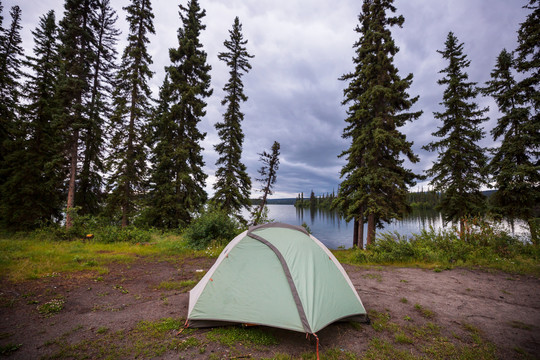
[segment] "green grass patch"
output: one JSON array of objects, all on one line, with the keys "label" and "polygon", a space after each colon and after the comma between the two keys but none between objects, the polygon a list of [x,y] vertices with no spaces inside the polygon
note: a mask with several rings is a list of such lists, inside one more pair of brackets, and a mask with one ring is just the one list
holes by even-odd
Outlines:
[{"label": "green grass patch", "polygon": [[435,313],[431,310],[417,303],[414,306],[415,310],[416,310],[424,317],[428,319],[432,319],[435,315]]},{"label": "green grass patch", "polygon": [[193,347],[198,347],[202,345],[201,341],[192,336],[195,330],[186,329],[182,333],[183,337],[178,337],[176,332],[183,327],[184,319],[164,318],[156,321],[140,321],[132,330],[112,332],[107,328],[99,328],[96,332],[96,337],[75,343],[68,343],[69,332],[55,339],[47,342],[44,346],[56,348],[51,354],[43,357],[45,359],[56,359],[60,358],[79,359],[85,358],[98,359],[139,358],[157,358],[162,356],[167,352],[181,352]]},{"label": "green grass patch", "polygon": [[408,351],[398,349],[395,345],[385,340],[375,337],[370,340],[367,352],[359,359],[366,360],[409,360],[418,359]]},{"label": "green grass patch", "polygon": [[8,356],[10,355],[19,349],[22,345],[23,344],[19,344],[9,343],[8,344],[2,345],[0,347],[0,355],[4,356]]},{"label": "green grass patch", "polygon": [[85,271],[94,271],[101,275],[108,273],[108,265],[112,263],[130,263],[141,258],[160,261],[165,260],[178,261],[185,257],[217,257],[224,247],[216,247],[198,251],[190,249],[186,242],[181,236],[173,234],[152,234],[151,242],[147,243],[117,242],[107,243],[91,240],[57,240],[52,234],[48,236],[32,234],[18,234],[0,237],[0,273],[8,279],[14,282],[19,282],[24,280],[58,276],[62,273]]},{"label": "green grass patch", "polygon": [[412,338],[407,335],[402,331],[399,331],[395,333],[394,338],[395,342],[401,344],[411,344],[415,341]]},{"label": "green grass patch", "polygon": [[41,305],[38,305],[37,308],[38,312],[43,315],[47,317],[49,317],[55,315],[64,309],[65,301],[63,298],[57,298],[49,301]]},{"label": "green grass patch", "polygon": [[157,287],[157,289],[170,290],[181,290],[186,291],[192,288],[197,282],[194,280],[185,280],[183,281],[164,281],[160,283]]},{"label": "green grass patch", "polygon": [[96,331],[97,334],[105,334],[110,330],[106,327],[99,327]]},{"label": "green grass patch", "polygon": [[247,347],[254,346],[264,346],[277,345],[278,343],[276,337],[261,328],[253,327],[244,328],[242,327],[229,326],[227,327],[222,327],[214,328],[206,334],[206,338],[210,341],[216,341],[225,346],[230,347],[235,347],[236,344],[241,344]]},{"label": "green grass patch", "polygon": [[512,321],[508,323],[510,324],[509,325],[514,328],[526,330],[531,331],[536,327],[534,325],[528,324],[518,321]]},{"label": "green grass patch", "polygon": [[144,336],[158,339],[163,337],[164,335],[173,331],[178,331],[184,327],[185,320],[181,319],[169,318],[164,318],[157,321],[141,321],[135,326],[134,332],[144,334]]}]

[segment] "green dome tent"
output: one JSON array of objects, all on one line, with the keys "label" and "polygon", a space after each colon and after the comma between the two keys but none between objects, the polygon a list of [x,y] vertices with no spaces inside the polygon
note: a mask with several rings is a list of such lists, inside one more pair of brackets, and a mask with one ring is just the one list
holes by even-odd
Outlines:
[{"label": "green dome tent", "polygon": [[187,327],[203,327],[243,323],[269,326],[313,334],[331,323],[342,320],[353,321],[368,321],[366,311],[355,289],[346,273],[335,257],[319,240],[307,233],[304,228],[281,223],[272,223],[253,227],[234,238],[225,248],[214,264],[197,285],[190,291]]}]

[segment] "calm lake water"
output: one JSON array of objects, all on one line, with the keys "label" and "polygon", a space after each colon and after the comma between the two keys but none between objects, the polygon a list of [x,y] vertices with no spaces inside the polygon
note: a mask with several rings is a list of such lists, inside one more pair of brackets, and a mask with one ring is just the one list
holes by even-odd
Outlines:
[{"label": "calm lake water", "polygon": [[[325,244],[328,248],[333,249],[340,247],[348,248],[352,247],[353,229],[353,222],[347,223],[334,212],[316,209],[312,212],[309,208],[305,209],[298,209],[291,205],[268,205],[269,213],[269,217],[275,221],[296,225],[300,225],[304,222],[308,225],[315,237]],[[431,226],[435,229],[440,229],[444,228],[442,218],[440,213],[434,211],[415,212],[401,221],[395,221],[389,224],[385,224],[384,229],[377,229],[377,233],[388,232],[397,232],[402,235],[411,235]],[[522,236],[528,236],[528,231],[524,223],[517,222],[514,226],[513,231],[515,235]],[[509,224],[505,223],[502,226],[512,233],[512,229]],[[447,224],[446,228],[450,228],[453,224]],[[365,233],[367,233],[367,223],[365,226]]]}]

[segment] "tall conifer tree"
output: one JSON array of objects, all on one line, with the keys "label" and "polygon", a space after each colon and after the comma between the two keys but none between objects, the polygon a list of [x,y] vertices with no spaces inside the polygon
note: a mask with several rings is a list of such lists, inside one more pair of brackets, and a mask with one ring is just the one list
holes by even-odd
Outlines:
[{"label": "tall conifer tree", "polygon": [[243,207],[247,209],[252,205],[249,198],[251,190],[251,180],[247,173],[246,166],[241,162],[242,148],[244,136],[241,126],[244,116],[240,109],[241,102],[247,101],[247,96],[243,93],[244,86],[241,77],[250,70],[249,58],[255,57],[248,53],[246,48],[247,40],[243,40],[242,27],[237,16],[234,21],[233,28],[229,31],[230,39],[223,42],[228,51],[217,54],[219,59],[226,62],[229,68],[230,78],[224,88],[226,95],[222,101],[222,105],[227,105],[227,109],[223,117],[224,121],[215,125],[222,142],[214,147],[220,157],[215,164],[219,167],[216,173],[215,193],[212,200],[218,208],[240,217],[239,213]]},{"label": "tall conifer tree", "polygon": [[540,123],[540,33],[539,29],[540,15],[540,0],[529,0],[529,4],[524,7],[532,11],[520,26],[518,33],[518,46],[516,50],[516,67],[517,71],[526,77],[520,81],[519,85],[526,93],[528,98],[532,105],[533,109],[532,115],[533,119],[537,124]]},{"label": "tall conifer tree", "polygon": [[[534,122],[527,101],[526,92],[518,85],[512,73],[515,65],[512,55],[504,49],[498,56],[495,67],[491,73],[491,79],[481,91],[494,98],[503,116],[498,119],[497,126],[490,132],[495,141],[502,137],[501,147],[496,148],[489,165],[489,173],[494,177],[496,192],[491,196],[490,201],[495,207],[496,212],[510,219],[521,219],[527,222],[534,217],[534,208],[540,201],[540,165],[538,161],[540,153],[540,122]],[[532,236],[534,234],[534,226],[530,226]]]},{"label": "tall conifer tree", "polygon": [[145,146],[147,127],[151,113],[151,92],[148,83],[154,73],[149,69],[153,61],[147,49],[150,40],[148,36],[155,33],[153,22],[154,17],[150,0],[132,0],[131,4],[123,9],[127,11],[127,19],[129,26],[128,44],[123,52],[121,65],[116,78],[114,97],[114,111],[111,123],[113,136],[111,141],[112,151],[109,160],[109,167],[112,173],[108,186],[111,192],[109,203],[112,207],[120,207],[122,212],[122,226],[127,226],[130,222],[136,208],[136,198],[144,189],[144,183],[147,170],[146,161],[147,151]]},{"label": "tall conifer tree", "polygon": [[8,157],[5,168],[9,173],[9,178],[2,188],[3,205],[2,210],[6,226],[21,229],[30,229],[60,219],[63,203],[62,187],[65,176],[65,163],[54,120],[55,102],[55,85],[58,74],[58,51],[56,39],[57,31],[54,12],[51,10],[40,19],[38,27],[32,32],[34,39],[34,56],[28,56],[24,64],[29,67],[28,81],[22,90],[27,100],[20,125],[21,135],[16,142],[13,151]]},{"label": "tall conifer tree", "polygon": [[18,212],[17,205],[13,203],[13,189],[19,194],[24,190],[24,183],[20,184],[16,183],[14,176],[18,169],[17,158],[25,139],[25,131],[21,113],[20,100],[21,96],[20,87],[21,68],[23,59],[22,41],[20,33],[21,29],[21,10],[19,6],[13,6],[10,11],[11,21],[10,27],[0,32],[0,221],[6,226],[21,225],[13,221],[14,217],[13,211]]},{"label": "tall conifer tree", "polygon": [[[518,84],[520,89],[526,94],[527,102],[531,111],[526,127],[531,131],[531,138],[528,138],[531,164],[535,167],[530,170],[531,174],[536,170],[536,177],[540,172],[540,33],[538,24],[540,23],[540,0],[529,0],[529,3],[524,7],[532,11],[518,29],[518,46],[516,50],[516,68],[520,75],[524,77]],[[536,213],[536,220],[531,218],[527,219],[529,223],[532,238],[537,244],[540,243],[539,235],[540,229],[540,222]],[[531,199],[535,198],[537,205],[540,201],[539,196],[540,186],[537,176],[535,181],[530,181],[528,185],[531,191]]]},{"label": "tall conifer tree", "polygon": [[[197,0],[189,0],[187,6],[180,5],[179,14],[183,25],[178,31],[179,48],[169,50],[171,65],[166,68],[169,81],[168,88],[163,90],[167,94],[170,104],[166,113],[162,115],[160,120],[166,123],[172,133],[157,138],[153,156],[157,161],[152,169],[151,186],[152,198],[163,206],[161,209],[153,208],[154,219],[152,221],[156,226],[177,227],[190,222],[194,214],[202,209],[207,197],[204,187],[207,176],[202,169],[204,165],[200,143],[207,135],[200,132],[197,126],[205,115],[206,99],[213,93],[210,87],[210,73],[211,67],[207,62],[207,56],[200,41],[200,33],[207,27],[201,22],[206,12],[201,9]],[[163,149],[172,149],[172,152],[162,153]],[[170,190],[165,193],[165,188]]]},{"label": "tall conifer tree", "polygon": [[92,23],[95,18],[96,0],[66,0],[64,6],[65,10],[64,17],[60,23],[59,39],[61,43],[60,48],[61,69],[58,81],[57,96],[60,109],[59,120],[62,125],[66,155],[69,160],[69,175],[67,197],[67,205],[66,228],[70,228],[72,224],[72,215],[69,211],[74,208],[77,176],[79,172],[79,149],[81,138],[81,132],[86,122],[86,105],[85,100],[88,95],[91,85],[92,65],[95,59],[93,50],[91,46],[95,41],[92,29]]},{"label": "tall conifer tree", "polygon": [[81,214],[98,214],[103,198],[103,175],[105,171],[104,162],[104,150],[106,137],[104,131],[106,119],[110,117],[110,108],[113,77],[116,69],[116,58],[117,54],[116,47],[118,37],[120,33],[116,26],[117,16],[115,11],[110,4],[110,0],[98,0],[95,15],[92,20],[90,29],[93,33],[91,47],[93,54],[93,60],[90,66],[89,92],[85,100],[86,106],[85,120],[81,130],[81,167],[77,185],[75,203],[80,208]]},{"label": "tall conifer tree", "polygon": [[[411,98],[407,92],[412,82],[412,73],[402,79],[393,63],[394,57],[399,50],[392,37],[390,28],[396,25],[401,27],[404,21],[403,16],[387,16],[387,11],[394,13],[396,9],[393,5],[393,0],[365,0],[359,18],[359,24],[354,30],[361,35],[359,39],[354,45],[356,52],[354,59],[355,68],[353,72],[343,75],[340,79],[348,82],[348,86],[344,91],[343,105],[349,105],[347,124],[342,136],[351,140],[351,146],[341,154],[347,161],[341,172],[342,181],[334,206],[339,208],[348,220],[355,219],[355,226],[363,228],[364,218],[368,220],[367,244],[371,243],[375,237],[375,227],[383,222],[402,217],[409,209],[406,200],[408,187],[413,186],[418,175],[403,167],[402,155],[406,157],[413,163],[418,161],[418,157],[411,151],[412,142],[408,142],[398,128],[420,116],[421,112],[408,112],[419,97]],[[357,245],[361,246],[362,239],[358,239]]]},{"label": "tall conifer tree", "polygon": [[[3,169],[6,156],[13,150],[15,138],[20,130],[20,127],[16,125],[18,118],[20,91],[21,63],[23,55],[23,51],[21,45],[22,40],[20,35],[21,27],[21,19],[22,13],[19,6],[13,6],[10,11],[11,21],[10,27],[2,30],[0,22],[0,185],[4,183],[7,179],[8,174]],[[1,2],[0,4],[0,15],[2,10]]]},{"label": "tall conifer tree", "polygon": [[487,119],[483,116],[489,108],[480,109],[474,100],[479,92],[476,83],[468,81],[468,75],[464,70],[471,64],[463,52],[463,43],[459,43],[456,36],[450,32],[445,43],[445,50],[437,51],[448,62],[448,66],[439,72],[447,75],[438,81],[438,85],[446,85],[443,97],[444,112],[434,112],[435,118],[442,121],[442,126],[431,135],[442,139],[426,144],[423,148],[430,151],[439,151],[438,156],[431,169],[426,172],[428,176],[433,176],[431,182],[435,191],[442,192],[443,196],[438,207],[442,212],[445,221],[460,221],[460,231],[463,232],[463,221],[464,217],[477,214],[482,210],[485,200],[480,190],[481,186],[486,184],[486,167],[487,159],[482,148],[477,143],[485,136],[479,125]]}]

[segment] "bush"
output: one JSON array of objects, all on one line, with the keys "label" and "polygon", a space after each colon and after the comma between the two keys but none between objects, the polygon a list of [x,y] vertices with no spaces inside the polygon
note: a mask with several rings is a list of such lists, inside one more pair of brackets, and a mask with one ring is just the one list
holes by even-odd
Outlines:
[{"label": "bush", "polygon": [[503,264],[507,263],[517,269],[522,262],[524,267],[528,265],[522,259],[529,259],[533,261],[538,261],[540,250],[530,243],[511,236],[507,233],[492,226],[485,222],[479,222],[468,230],[463,239],[459,238],[456,229],[448,231],[423,230],[409,238],[395,233],[383,233],[365,250],[356,250],[356,261],[360,263],[421,263],[450,265],[459,264],[478,265]]},{"label": "bush", "polygon": [[94,233],[94,241],[102,242],[107,243],[118,242],[145,243],[151,241],[151,236],[149,231],[145,230],[138,229],[132,226],[130,226],[123,228],[116,226],[112,226],[108,225],[97,229]]},{"label": "bush", "polygon": [[190,247],[197,250],[203,249],[209,246],[212,242],[223,243],[227,243],[240,233],[240,226],[236,221],[223,211],[217,210],[212,210],[210,211],[205,211],[188,226],[184,232],[183,235]]}]

